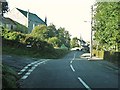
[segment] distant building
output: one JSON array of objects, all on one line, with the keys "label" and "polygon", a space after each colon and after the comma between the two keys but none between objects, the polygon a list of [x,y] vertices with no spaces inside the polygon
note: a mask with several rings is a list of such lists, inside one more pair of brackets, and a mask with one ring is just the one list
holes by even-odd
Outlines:
[{"label": "distant building", "polygon": [[28,12],[30,11],[26,11],[16,8],[12,9],[12,10],[8,12],[8,17],[17,22],[27,27],[28,29],[28,33],[32,33],[31,32],[35,26],[42,24],[47,25],[47,19],[46,17],[44,22],[40,17],[39,17],[35,14]]}]

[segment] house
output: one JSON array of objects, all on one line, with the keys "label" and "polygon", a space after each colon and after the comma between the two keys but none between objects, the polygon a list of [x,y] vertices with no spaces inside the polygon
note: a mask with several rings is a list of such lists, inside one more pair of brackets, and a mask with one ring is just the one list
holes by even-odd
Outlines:
[{"label": "house", "polygon": [[17,22],[27,27],[28,29],[28,33],[32,33],[31,32],[34,28],[36,26],[42,24],[47,25],[47,21],[46,17],[44,22],[40,17],[39,18],[36,14],[30,13],[32,12],[22,10],[17,8],[16,8],[12,9],[12,10],[8,12],[8,17]]},{"label": "house", "polygon": [[11,30],[23,33],[28,33],[27,29],[28,28],[23,25],[11,19],[12,18],[1,17],[0,22],[0,27],[1,25],[10,30]]},{"label": "house", "polygon": [[4,27],[8,28],[9,30],[16,29],[17,28],[16,24],[12,19],[3,17],[2,19],[2,23]]}]

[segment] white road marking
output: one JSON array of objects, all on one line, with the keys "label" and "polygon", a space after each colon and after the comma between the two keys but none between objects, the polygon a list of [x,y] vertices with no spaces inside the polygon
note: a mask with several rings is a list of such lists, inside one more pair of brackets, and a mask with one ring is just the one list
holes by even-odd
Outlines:
[{"label": "white road marking", "polygon": [[27,69],[23,69],[21,71],[23,72]]},{"label": "white road marking", "polygon": [[71,60],[75,60],[75,56],[76,54],[75,52],[73,59]]},{"label": "white road marking", "polygon": [[71,64],[70,66],[73,72],[75,72],[75,70]]},{"label": "white road marking", "polygon": [[27,69],[29,67],[27,66],[23,68]]},{"label": "white road marking", "polygon": [[37,67],[39,65],[37,64],[33,66]]},{"label": "white road marking", "polygon": [[29,72],[32,72],[33,70],[34,69],[30,69]]},{"label": "white road marking", "polygon": [[76,53],[75,53],[73,58],[70,62],[70,66],[73,72],[75,72],[75,70],[72,65],[73,61],[74,59],[75,61],[75,57]]},{"label": "white road marking", "polygon": [[32,67],[31,70],[33,70],[37,67]]},{"label": "white road marking", "polygon": [[30,68],[26,74],[25,72],[25,75],[20,79],[26,79],[37,66],[41,64],[47,62],[45,61],[49,61],[47,60],[43,61],[42,62],[40,61],[36,61],[29,64],[21,70],[18,74],[22,74],[28,67],[29,66],[33,65],[31,69]]},{"label": "white road marking", "polygon": [[78,79],[85,87],[86,88],[89,90],[93,90],[80,78],[79,76]]},{"label": "white road marking", "polygon": [[72,59],[70,63],[72,64],[73,60],[72,62]]},{"label": "white road marking", "polygon": [[25,75],[25,76],[30,75],[31,72],[27,72]]},{"label": "white road marking", "polygon": [[29,76],[24,76],[20,79],[25,79]]}]

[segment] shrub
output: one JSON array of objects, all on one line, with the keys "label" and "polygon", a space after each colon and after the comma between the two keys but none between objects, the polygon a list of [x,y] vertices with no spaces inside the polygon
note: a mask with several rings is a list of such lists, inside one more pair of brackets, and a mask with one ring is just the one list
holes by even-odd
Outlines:
[{"label": "shrub", "polygon": [[2,87],[5,88],[17,88],[17,81],[19,78],[17,75],[17,74],[13,69],[8,66],[4,64],[2,66]]}]

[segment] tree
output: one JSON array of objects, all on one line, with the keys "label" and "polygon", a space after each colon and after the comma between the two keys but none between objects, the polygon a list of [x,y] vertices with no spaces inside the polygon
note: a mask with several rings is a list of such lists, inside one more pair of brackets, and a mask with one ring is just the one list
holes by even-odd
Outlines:
[{"label": "tree", "polygon": [[53,37],[48,39],[48,43],[52,44],[54,47],[58,47],[60,41],[57,37]]},{"label": "tree", "polygon": [[70,48],[70,36],[69,32],[65,30],[65,28],[60,27],[58,30],[58,35],[57,36],[60,40],[61,41],[59,46],[61,46],[63,44],[69,48]]},{"label": "tree", "polygon": [[120,2],[100,2],[98,3],[97,4],[96,13],[94,17],[95,25],[94,23],[95,35],[95,40],[98,41],[99,45],[99,46],[103,46],[101,48],[105,50],[118,50],[119,48],[118,49],[120,42],[120,27],[119,29],[118,25],[120,22],[118,20],[120,19],[118,19],[120,15],[119,11],[120,9]]},{"label": "tree", "polygon": [[71,48],[78,47],[79,47],[78,40],[77,36],[76,38],[75,36],[71,41]]},{"label": "tree", "polygon": [[57,47],[55,46],[59,47],[63,44],[69,48],[70,48],[70,36],[69,32],[64,29],[66,28],[61,28],[61,27],[57,30],[54,24],[52,24],[48,26],[42,25],[37,26],[32,30],[31,35],[43,41],[46,41],[50,43],[55,47]]},{"label": "tree", "polygon": [[31,35],[41,40],[46,41],[44,40],[48,39],[48,33],[47,26],[45,25],[40,25],[38,26],[37,26],[32,30]]},{"label": "tree", "polygon": [[57,30],[54,24],[51,24],[47,27],[48,31],[48,35],[49,37],[53,37],[57,36]]}]

